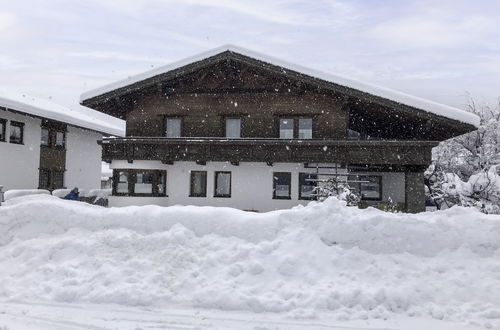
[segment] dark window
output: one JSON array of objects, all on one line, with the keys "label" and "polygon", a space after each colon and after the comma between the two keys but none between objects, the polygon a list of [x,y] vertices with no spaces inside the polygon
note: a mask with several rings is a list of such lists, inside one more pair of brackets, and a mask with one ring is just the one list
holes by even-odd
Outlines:
[{"label": "dark window", "polygon": [[294,120],[289,118],[288,119],[284,118],[281,118],[279,124],[279,138],[284,139],[293,139],[294,137]]},{"label": "dark window", "polygon": [[301,118],[300,120],[299,118],[298,137],[300,139],[312,139],[312,119],[310,118]]},{"label": "dark window", "polygon": [[231,197],[231,172],[215,172],[215,190],[214,197]]},{"label": "dark window", "polygon": [[306,200],[311,200],[316,199],[315,196],[315,190],[317,186],[317,175],[315,174],[303,173],[299,173],[299,199]]},{"label": "dark window", "polygon": [[65,146],[65,132],[60,131],[56,131],[55,134],[55,145],[56,147],[60,147],[64,148]]},{"label": "dark window", "polygon": [[355,193],[359,194],[362,200],[367,200],[380,201],[382,198],[382,176],[353,175],[349,175],[349,185],[354,188]]},{"label": "dark window", "polygon": [[24,132],[23,134],[24,128],[24,123],[17,122],[11,121],[10,128],[10,143],[19,144],[23,144],[23,138]]},{"label": "dark window", "polygon": [[149,171],[147,172],[136,172],[135,175],[134,193],[137,194],[146,194],[150,195],[153,194],[154,173]]},{"label": "dark window", "polygon": [[226,133],[226,137],[231,138],[240,138],[241,136],[241,119],[239,118],[226,118],[226,128],[225,126]]},{"label": "dark window", "polygon": [[165,121],[165,136],[168,137],[181,137],[181,124],[182,122],[180,118],[166,118]]},{"label": "dark window", "polygon": [[39,189],[50,189],[50,170],[46,169],[39,169]]},{"label": "dark window", "polygon": [[190,197],[206,197],[207,185],[207,172],[205,171],[191,171],[190,186]]},{"label": "dark window", "polygon": [[287,172],[274,172],[273,175],[273,199],[291,199],[291,173]]},{"label": "dark window", "polygon": [[64,187],[64,171],[58,170],[53,170],[53,182],[52,189],[60,189]]},{"label": "dark window", "polygon": [[41,131],[41,145],[44,146],[49,146],[50,142],[50,133],[48,129],[46,128],[42,128]]},{"label": "dark window", "polygon": [[166,196],[166,171],[158,170],[137,170],[133,169],[123,170],[119,170],[115,169],[113,172],[113,195],[142,196]]},{"label": "dark window", "polygon": [[5,142],[6,140],[6,125],[7,121],[4,119],[0,119],[0,140],[1,142]]}]

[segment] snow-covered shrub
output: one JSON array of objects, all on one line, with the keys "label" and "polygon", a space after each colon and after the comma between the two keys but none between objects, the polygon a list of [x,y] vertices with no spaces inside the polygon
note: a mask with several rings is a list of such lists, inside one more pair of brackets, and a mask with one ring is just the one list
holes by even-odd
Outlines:
[{"label": "snow-covered shrub", "polygon": [[346,201],[348,206],[357,206],[360,201],[360,197],[351,190],[351,188],[347,182],[343,180],[340,180],[336,177],[332,177],[318,185],[315,189],[315,193],[318,198],[318,200],[323,201],[330,197],[335,197],[340,200]]}]

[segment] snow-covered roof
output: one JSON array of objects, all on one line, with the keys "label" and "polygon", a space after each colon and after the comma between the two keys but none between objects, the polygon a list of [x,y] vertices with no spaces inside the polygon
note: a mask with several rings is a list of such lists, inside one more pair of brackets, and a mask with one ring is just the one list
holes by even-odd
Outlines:
[{"label": "snow-covered roof", "polygon": [[121,137],[125,136],[125,122],[121,120],[98,112],[94,110],[79,104],[69,107],[64,106],[45,99],[32,96],[22,93],[9,92],[4,90],[0,90],[0,108],[6,108],[31,115],[61,122],[82,128],[88,129],[107,134]]},{"label": "snow-covered roof", "polygon": [[176,62],[153,69],[101,87],[86,92],[81,95],[81,101],[83,101],[107,93],[179,68],[208,58],[227,51],[246,56],[281,68],[287,70],[291,70],[338,85],[343,86],[409,106],[434,114],[445,117],[478,127],[480,121],[479,117],[469,112],[456,108],[387,88],[319,71],[271,57],[260,53],[232,45],[225,45]]}]

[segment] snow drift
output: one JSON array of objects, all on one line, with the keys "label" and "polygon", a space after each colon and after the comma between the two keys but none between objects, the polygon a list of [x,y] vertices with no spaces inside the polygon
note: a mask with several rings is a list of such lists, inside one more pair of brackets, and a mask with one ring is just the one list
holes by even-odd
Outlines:
[{"label": "snow drift", "polygon": [[388,318],[393,313],[404,313],[411,316],[429,316],[439,319],[474,322],[488,326],[500,326],[500,216],[485,215],[473,209],[455,207],[445,211],[415,215],[386,213],[373,209],[362,210],[348,207],[334,199],[288,210],[257,214],[226,208],[179,206],[165,208],[153,206],[106,209],[81,203],[61,200],[52,196],[39,195],[11,199],[0,208],[0,298],[68,302],[114,303],[129,305],[179,305],[230,310],[248,310],[256,312],[288,312],[293,317],[314,317],[315,313],[326,311],[333,313],[340,319]]}]

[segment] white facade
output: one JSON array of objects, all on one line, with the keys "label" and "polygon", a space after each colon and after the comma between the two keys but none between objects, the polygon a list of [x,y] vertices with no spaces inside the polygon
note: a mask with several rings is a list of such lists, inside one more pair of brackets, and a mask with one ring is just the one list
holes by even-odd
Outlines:
[{"label": "white facade", "polygon": [[68,126],[68,131],[66,135],[66,161],[65,186],[70,189],[74,187],[87,190],[93,189],[97,189],[101,187],[101,165],[102,147],[96,142],[102,139],[102,134],[96,132],[70,126]]},{"label": "white facade", "polygon": [[[164,206],[179,205],[220,206],[263,212],[272,210],[289,208],[298,205],[305,205],[311,201],[299,199],[299,173],[317,173],[317,168],[305,168],[303,163],[275,163],[270,166],[262,162],[242,162],[237,165],[233,165],[228,162],[208,162],[204,165],[200,165],[193,162],[175,162],[171,166],[158,161],[135,161],[131,163],[115,159],[110,165],[110,169],[165,170],[167,174],[166,197],[109,196],[109,206],[147,205],[151,204]],[[404,173],[379,172],[374,174],[382,176],[382,199],[387,200],[391,191],[391,198],[396,202],[405,203],[405,188]],[[273,172],[291,172],[291,194],[290,199],[273,199]],[[207,171],[207,197],[190,197],[190,171]],[[214,197],[215,171],[231,171],[231,197]],[[320,174],[334,174],[335,170],[331,168],[323,168],[318,170]],[[327,176],[318,176],[319,179],[328,178]]]},{"label": "white facade", "polygon": [[[40,154],[41,124],[41,120],[21,114],[3,110],[0,110],[0,119],[4,119],[7,121],[6,132],[6,142],[0,141],[0,185],[4,185],[4,191],[11,189],[36,189],[38,185]],[[24,123],[24,144],[9,143],[9,134],[11,121]]]}]

